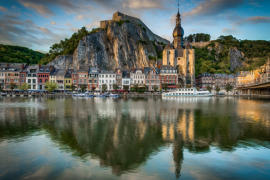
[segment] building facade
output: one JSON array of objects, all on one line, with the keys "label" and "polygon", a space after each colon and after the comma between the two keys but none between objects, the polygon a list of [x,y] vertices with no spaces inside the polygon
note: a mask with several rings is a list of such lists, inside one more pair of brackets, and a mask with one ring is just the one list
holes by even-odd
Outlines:
[{"label": "building facade", "polygon": [[130,77],[130,73],[129,70],[123,70],[122,75],[122,89],[124,89],[124,86],[128,86],[128,90],[130,90],[131,81]]},{"label": "building facade", "polygon": [[118,89],[121,89],[122,87],[122,69],[120,68],[116,68],[115,72],[116,76],[116,83],[118,87]]},{"label": "building facade", "polygon": [[145,67],[144,70],[146,86],[148,87],[148,91],[154,91],[154,86],[157,86],[158,90],[161,89],[160,77],[159,70],[159,69],[154,67],[150,68],[151,67]]},{"label": "building facade", "polygon": [[176,68],[172,67],[174,66],[167,65],[163,65],[165,66],[161,66],[160,71],[160,78],[161,84],[176,85],[178,84],[178,74]]},{"label": "building facade", "polygon": [[115,72],[111,71],[109,71],[101,70],[100,74],[99,75],[99,88],[102,92],[102,85],[105,84],[107,85],[107,91],[112,91],[113,89],[113,84],[117,83],[116,82],[116,77]]},{"label": "building facade", "polygon": [[89,68],[88,79],[88,88],[90,91],[99,90],[99,72],[100,72],[99,68]]},{"label": "building facade", "polygon": [[144,87],[145,83],[145,74],[143,73],[143,69],[139,68],[133,68],[130,72],[130,79],[131,87],[135,85],[136,84],[140,87]]}]

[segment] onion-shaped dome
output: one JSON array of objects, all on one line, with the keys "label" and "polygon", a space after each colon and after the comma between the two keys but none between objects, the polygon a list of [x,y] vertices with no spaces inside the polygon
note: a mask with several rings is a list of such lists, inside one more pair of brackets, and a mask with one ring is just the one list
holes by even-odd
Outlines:
[{"label": "onion-shaped dome", "polygon": [[177,37],[183,37],[184,35],[184,31],[182,27],[180,26],[176,26],[173,32],[173,36],[174,38]]}]

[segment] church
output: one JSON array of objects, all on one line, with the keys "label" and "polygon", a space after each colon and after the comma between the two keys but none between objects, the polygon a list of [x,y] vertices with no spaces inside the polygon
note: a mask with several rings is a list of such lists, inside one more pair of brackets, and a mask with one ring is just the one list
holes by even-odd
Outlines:
[{"label": "church", "polygon": [[169,43],[166,46],[163,51],[163,59],[162,64],[165,65],[170,65],[176,68],[178,72],[178,84],[182,87],[186,87],[187,85],[193,87],[195,87],[195,51],[189,43],[186,43],[186,46],[183,45],[183,41],[184,31],[182,27],[181,26],[181,20],[179,11],[178,7],[178,12],[176,16],[176,27],[174,28],[173,35],[174,41],[173,39],[173,44]]}]

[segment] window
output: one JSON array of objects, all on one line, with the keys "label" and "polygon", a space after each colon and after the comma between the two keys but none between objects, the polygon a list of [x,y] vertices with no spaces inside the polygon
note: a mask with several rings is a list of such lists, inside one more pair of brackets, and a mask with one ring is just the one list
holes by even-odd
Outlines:
[{"label": "window", "polygon": [[45,79],[45,84],[48,80],[49,79]]},{"label": "window", "polygon": [[25,79],[23,79],[22,78],[21,83],[25,83]]},{"label": "window", "polygon": [[82,79],[80,79],[79,82],[82,83]]},{"label": "window", "polygon": [[31,79],[28,79],[28,83],[30,84],[31,83]]},{"label": "window", "polygon": [[104,80],[102,80],[102,85],[104,82]]},{"label": "window", "polygon": [[77,83],[76,80],[73,80],[73,83]]},{"label": "window", "polygon": [[34,82],[32,83],[36,83],[36,79],[31,80]]},{"label": "window", "polygon": [[151,79],[154,79],[156,77],[153,75],[151,75]]},{"label": "window", "polygon": [[108,83],[107,79],[106,82],[107,83]]},{"label": "window", "polygon": [[106,79],[108,76],[109,75],[106,75]]},{"label": "window", "polygon": [[14,79],[15,83],[19,82],[18,81],[18,79]]},{"label": "window", "polygon": [[21,74],[21,77],[25,77],[25,74]]},{"label": "window", "polygon": [[55,83],[55,80],[52,81]]},{"label": "window", "polygon": [[111,83],[111,80],[109,80],[109,83]]},{"label": "window", "polygon": [[136,80],[134,80],[135,85],[136,84]]},{"label": "window", "polygon": [[84,79],[84,83],[86,83],[86,79]]}]

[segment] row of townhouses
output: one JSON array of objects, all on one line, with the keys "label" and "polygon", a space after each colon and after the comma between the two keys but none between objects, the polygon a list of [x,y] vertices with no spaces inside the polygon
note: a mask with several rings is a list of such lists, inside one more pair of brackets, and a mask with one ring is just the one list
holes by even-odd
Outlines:
[{"label": "row of townhouses", "polygon": [[199,75],[196,79],[196,87],[202,88],[206,88],[207,86],[208,85],[212,87],[219,86],[221,89],[224,88],[227,83],[228,83],[232,84],[234,88],[238,88],[250,86],[259,84],[263,84],[269,82],[270,82],[270,60],[268,60],[266,64],[252,71],[241,71],[235,74],[236,75],[220,74],[216,74],[204,73]]},{"label": "row of townhouses", "polygon": [[27,82],[30,87],[30,90],[34,90],[37,91],[41,90],[45,90],[45,84],[48,80],[54,82],[58,84],[58,91],[70,91],[72,85],[75,85],[76,90],[80,90],[83,85],[86,85],[88,91],[94,90],[98,91],[102,91],[102,85],[105,84],[107,85],[107,90],[109,91],[113,90],[113,85],[117,84],[119,90],[123,89],[127,85],[129,89],[136,84],[140,87],[147,86],[149,91],[153,91],[155,85],[160,90],[162,84],[174,85],[178,85],[178,75],[177,71],[174,67],[166,65],[159,68],[154,67],[134,68],[128,70],[117,68],[113,71],[100,70],[99,68],[91,68],[86,66],[82,66],[77,69],[57,69],[53,66],[43,65],[34,65],[28,66],[27,64],[19,63],[15,63],[11,64],[7,63],[0,63],[0,82],[2,85],[2,89],[6,91],[11,91],[10,85],[11,83],[15,84],[14,90],[18,90],[20,85]]}]

